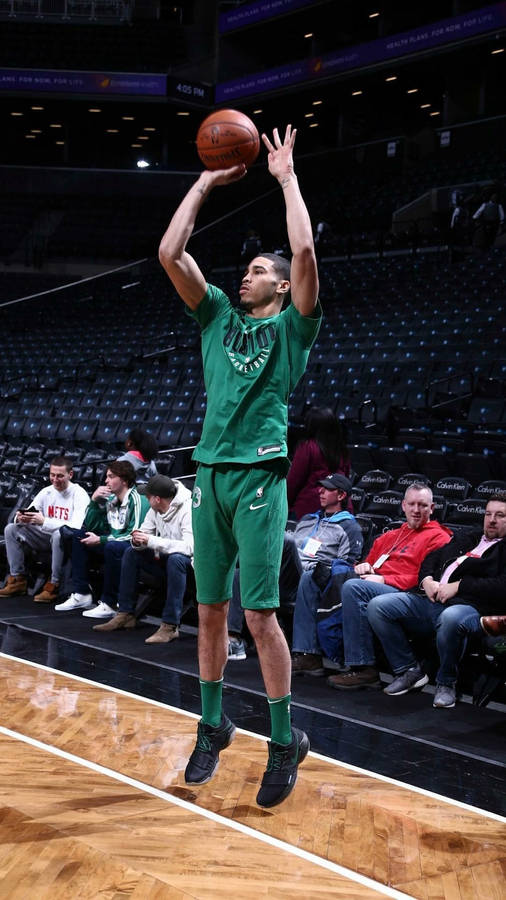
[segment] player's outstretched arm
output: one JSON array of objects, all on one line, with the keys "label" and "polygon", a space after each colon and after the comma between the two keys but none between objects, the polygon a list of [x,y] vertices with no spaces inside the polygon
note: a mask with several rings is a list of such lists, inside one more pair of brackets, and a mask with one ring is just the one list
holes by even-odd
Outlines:
[{"label": "player's outstretched arm", "polygon": [[208,195],[214,187],[231,183],[243,177],[246,173],[246,168],[243,164],[225,170],[203,171],[197,181],[190,189],[175,212],[159,246],[159,259],[181,298],[191,309],[195,309],[204,297],[206,290],[206,281],[198,265],[191,255],[185,250],[194,228],[197,215]]},{"label": "player's outstretched arm", "polygon": [[273,130],[273,144],[264,133],[262,139],[268,151],[268,164],[270,173],[276,178],[282,188],[285,201],[288,238],[292,254],[291,269],[291,295],[293,303],[302,315],[310,315],[314,310],[318,296],[319,284],[311,221],[299,188],[293,162],[293,149],[297,130],[288,125],[282,143],[277,128]]}]

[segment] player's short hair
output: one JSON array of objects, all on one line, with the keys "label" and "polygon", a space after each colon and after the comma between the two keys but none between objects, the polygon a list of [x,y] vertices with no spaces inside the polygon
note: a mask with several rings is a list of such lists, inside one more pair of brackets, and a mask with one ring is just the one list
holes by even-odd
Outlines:
[{"label": "player's short hair", "polygon": [[276,274],[279,278],[279,280],[286,280],[290,281],[291,265],[289,260],[275,253],[263,252],[260,255],[273,263],[273,267]]}]

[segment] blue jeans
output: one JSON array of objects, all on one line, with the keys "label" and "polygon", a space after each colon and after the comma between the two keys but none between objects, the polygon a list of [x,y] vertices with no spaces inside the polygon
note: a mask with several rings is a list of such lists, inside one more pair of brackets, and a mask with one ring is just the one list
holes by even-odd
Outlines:
[{"label": "blue jeans", "polygon": [[466,649],[470,636],[481,634],[479,613],[471,606],[462,604],[448,605],[430,602],[427,597],[411,593],[400,592],[395,595],[371,600],[368,611],[369,623],[380,640],[394,674],[399,674],[418,663],[408,638],[411,636],[431,638],[436,632],[436,640],[440,663],[436,678],[438,684],[453,686],[457,680],[459,663]]},{"label": "blue jeans", "polygon": [[103,562],[103,584],[101,600],[113,608],[117,605],[120,578],[122,557],[129,546],[129,542],[112,540],[90,547],[81,543],[81,538],[86,536],[85,529],[67,529],[67,539],[71,531],[71,559],[72,563],[71,582],[73,591],[82,594],[88,594],[90,590],[89,581],[89,566],[90,556]]},{"label": "blue jeans", "polygon": [[317,611],[321,597],[321,592],[312,577],[312,571],[305,571],[301,575],[297,592],[293,621],[293,629],[292,648],[293,652],[317,654],[321,654],[317,632]]},{"label": "blue jeans", "polygon": [[357,578],[348,580],[343,584],[341,593],[342,601],[343,634],[345,662],[349,666],[374,666],[376,662],[374,643],[374,634],[368,621],[367,610],[369,602],[376,597],[381,597],[399,593],[398,589],[389,585]]},{"label": "blue jeans", "polygon": [[181,617],[184,596],[186,588],[187,575],[192,565],[190,556],[179,553],[174,553],[157,558],[151,549],[137,550],[128,545],[122,559],[119,589],[119,611],[133,613],[135,609],[140,571],[144,571],[155,577],[159,581],[166,579],[166,598],[162,614],[162,621],[168,624],[179,625]]}]

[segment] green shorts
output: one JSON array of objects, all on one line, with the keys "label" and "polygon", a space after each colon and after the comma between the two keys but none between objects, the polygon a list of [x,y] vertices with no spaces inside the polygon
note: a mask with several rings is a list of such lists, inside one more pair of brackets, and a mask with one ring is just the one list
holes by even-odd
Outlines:
[{"label": "green shorts", "polygon": [[258,465],[239,465],[233,464],[199,465],[193,493],[192,519],[194,538],[194,564],[198,603],[211,604],[230,600],[235,566],[239,558],[241,599],[243,609],[266,609],[279,606],[279,577],[284,535],[288,511],[284,460],[280,459]]}]

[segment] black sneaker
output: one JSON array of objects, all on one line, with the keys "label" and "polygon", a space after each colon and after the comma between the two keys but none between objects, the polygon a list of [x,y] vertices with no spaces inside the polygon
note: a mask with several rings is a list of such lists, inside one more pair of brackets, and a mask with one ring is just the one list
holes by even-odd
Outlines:
[{"label": "black sneaker", "polygon": [[220,751],[229,746],[235,736],[236,728],[226,715],[222,713],[222,718],[219,726],[215,727],[209,725],[200,720],[198,725],[196,745],[189,759],[185,772],[185,780],[187,784],[205,784],[211,779],[218,765]]},{"label": "black sneaker", "polygon": [[271,807],[280,803],[290,794],[296,783],[298,766],[305,758],[310,748],[309,740],[306,734],[296,728],[292,728],[292,742],[288,745],[282,745],[270,740],[268,748],[269,756],[267,768],[263,776],[261,786],[256,799],[257,804],[262,807]]}]

